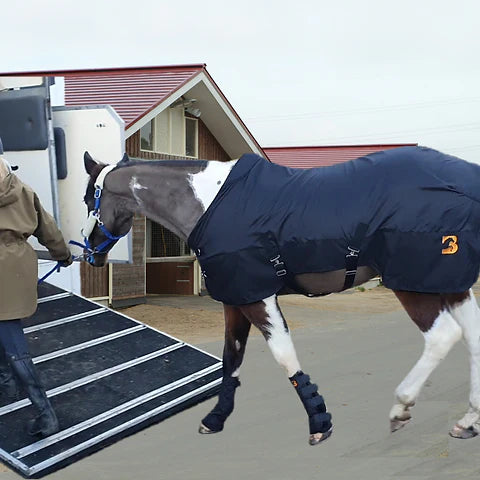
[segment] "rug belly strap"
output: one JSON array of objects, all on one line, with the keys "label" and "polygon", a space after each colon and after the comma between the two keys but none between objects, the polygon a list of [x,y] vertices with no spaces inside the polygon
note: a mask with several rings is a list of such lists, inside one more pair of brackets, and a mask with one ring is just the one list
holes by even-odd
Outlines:
[{"label": "rug belly strap", "polygon": [[322,396],[318,394],[318,388],[316,384],[310,383],[310,377],[299,370],[296,374],[289,378],[303,404],[309,418],[309,423],[310,433],[325,433],[332,427],[331,418],[331,414],[327,412],[326,405]]}]

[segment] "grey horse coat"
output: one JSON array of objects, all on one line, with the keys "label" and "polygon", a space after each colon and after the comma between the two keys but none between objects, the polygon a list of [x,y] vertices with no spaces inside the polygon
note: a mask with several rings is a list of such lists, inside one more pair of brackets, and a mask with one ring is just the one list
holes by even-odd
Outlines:
[{"label": "grey horse coat", "polygon": [[453,293],[468,290],[478,277],[480,260],[480,166],[425,147],[403,147],[369,155],[338,165],[305,170],[292,169],[273,164],[256,155],[248,154],[241,157],[230,173],[225,183],[190,235],[188,242],[200,261],[208,290],[213,298],[232,305],[252,303],[277,293],[285,286],[295,289],[294,276],[301,273],[324,272],[345,269],[348,256],[357,256],[358,266],[369,266],[380,274],[385,285],[392,289],[431,293]]}]

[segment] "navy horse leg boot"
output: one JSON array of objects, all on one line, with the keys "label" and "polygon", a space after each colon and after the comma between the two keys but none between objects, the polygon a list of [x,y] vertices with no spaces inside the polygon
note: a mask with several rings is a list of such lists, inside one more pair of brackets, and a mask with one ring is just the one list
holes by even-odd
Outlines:
[{"label": "navy horse leg boot", "polygon": [[18,387],[16,382],[11,368],[7,360],[5,353],[1,347],[0,349],[0,397],[15,401],[19,399]]},{"label": "navy horse leg boot", "polygon": [[309,420],[310,437],[309,440],[310,445],[315,445],[327,439],[331,434],[333,430],[333,426],[331,422],[331,414],[327,412],[325,403],[323,397],[318,394],[318,388],[316,384],[310,383],[310,377],[301,371],[289,378],[297,393],[307,413]]},{"label": "navy horse leg boot", "polygon": [[35,419],[29,422],[29,435],[38,435],[42,437],[47,437],[59,431],[59,425],[57,417],[47,396],[44,389],[41,385],[34,365],[30,356],[27,355],[20,357],[11,356],[9,360],[13,371],[19,382],[39,414]]},{"label": "navy horse leg boot", "polygon": [[223,378],[218,401],[214,408],[202,421],[198,432],[203,434],[208,433],[216,433],[222,431],[224,427],[224,424],[228,416],[233,412],[234,406],[234,402],[235,390],[240,386],[240,382],[238,378],[229,376]]}]

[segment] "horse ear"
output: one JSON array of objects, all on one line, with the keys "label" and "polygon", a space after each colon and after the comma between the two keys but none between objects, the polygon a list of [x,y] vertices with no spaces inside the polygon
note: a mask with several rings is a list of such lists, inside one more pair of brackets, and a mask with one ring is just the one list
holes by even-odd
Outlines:
[{"label": "horse ear", "polygon": [[124,154],[120,162],[118,163],[126,163],[130,162],[130,159],[127,153],[124,153]]},{"label": "horse ear", "polygon": [[97,165],[97,161],[96,163],[87,151],[84,154],[84,164],[86,172],[90,175],[92,175],[92,173]]}]

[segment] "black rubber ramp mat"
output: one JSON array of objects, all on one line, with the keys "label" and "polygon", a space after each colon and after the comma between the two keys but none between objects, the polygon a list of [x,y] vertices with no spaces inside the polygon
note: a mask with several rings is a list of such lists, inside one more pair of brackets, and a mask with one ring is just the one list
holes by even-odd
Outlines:
[{"label": "black rubber ramp mat", "polygon": [[35,416],[35,411],[27,397],[13,403],[0,402],[0,458],[25,477],[37,478],[67,465],[122,438],[215,395],[221,383],[222,365],[218,358],[105,307],[64,291],[44,282],[39,288],[39,307],[35,315],[24,322],[24,328],[39,375],[59,419],[61,431],[45,440],[29,436],[26,430],[27,421]]}]

